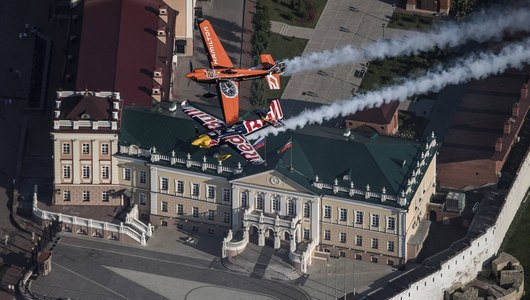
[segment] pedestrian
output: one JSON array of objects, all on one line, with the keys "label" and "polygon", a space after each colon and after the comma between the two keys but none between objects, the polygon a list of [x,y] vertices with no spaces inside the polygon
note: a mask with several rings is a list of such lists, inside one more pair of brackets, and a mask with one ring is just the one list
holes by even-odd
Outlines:
[{"label": "pedestrian", "polygon": [[9,235],[7,234],[5,234],[4,239],[4,245],[7,246],[9,238]]}]

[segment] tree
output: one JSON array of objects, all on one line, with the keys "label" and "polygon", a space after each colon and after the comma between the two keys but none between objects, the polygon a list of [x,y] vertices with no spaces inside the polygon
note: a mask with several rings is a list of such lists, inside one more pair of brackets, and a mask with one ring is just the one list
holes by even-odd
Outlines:
[{"label": "tree", "polygon": [[263,80],[254,80],[253,82],[252,80],[250,101],[253,108],[257,108],[266,106],[267,102],[266,98],[264,96],[265,88],[263,82]]},{"label": "tree", "polygon": [[473,11],[476,5],[476,0],[453,0],[451,4],[451,10],[454,14],[457,19],[460,19],[465,17],[471,14]]}]

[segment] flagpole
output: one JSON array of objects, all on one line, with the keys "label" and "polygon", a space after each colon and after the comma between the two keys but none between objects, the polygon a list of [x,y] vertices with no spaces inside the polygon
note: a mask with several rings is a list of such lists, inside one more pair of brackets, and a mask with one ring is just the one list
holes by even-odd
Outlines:
[{"label": "flagpole", "polygon": [[290,157],[291,158],[290,161],[291,166],[290,167],[290,171],[294,170],[293,169],[293,156],[294,146],[292,138],[292,134],[291,133],[290,142],[291,142]]}]

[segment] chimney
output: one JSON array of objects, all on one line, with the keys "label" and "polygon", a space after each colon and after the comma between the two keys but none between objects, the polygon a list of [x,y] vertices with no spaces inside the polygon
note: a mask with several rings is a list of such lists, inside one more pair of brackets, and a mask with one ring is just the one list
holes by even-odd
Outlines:
[{"label": "chimney", "polygon": [[525,100],[527,99],[528,93],[528,84],[524,84],[522,88],[521,89],[521,98]]},{"label": "chimney", "polygon": [[495,146],[495,151],[497,152],[501,152],[502,150],[502,143],[503,145],[502,137],[501,139],[500,137],[496,139]]},{"label": "chimney", "polygon": [[519,102],[516,102],[512,107],[512,117],[517,118],[519,114],[519,106],[520,108]]},{"label": "chimney", "polygon": [[156,68],[155,68],[153,73],[153,77],[156,78],[161,78],[162,76],[162,68],[160,67]]},{"label": "chimney", "polygon": [[505,134],[509,135],[511,130],[511,123],[510,119],[507,119],[504,123],[504,131],[503,129],[504,134]]},{"label": "chimney", "polygon": [[166,35],[166,28],[164,27],[159,27],[157,31],[157,36],[161,37],[165,37]]},{"label": "chimney", "polygon": [[113,104],[113,109],[115,110],[119,110],[119,101],[114,101]]},{"label": "chimney", "polygon": [[161,7],[163,6],[159,7],[159,16],[166,16],[168,12],[167,11],[167,7]]}]

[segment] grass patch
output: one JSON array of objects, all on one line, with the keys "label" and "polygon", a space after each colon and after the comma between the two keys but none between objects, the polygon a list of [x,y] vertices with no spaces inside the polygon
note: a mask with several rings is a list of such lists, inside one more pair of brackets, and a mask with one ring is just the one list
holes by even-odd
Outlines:
[{"label": "grass patch", "polygon": [[528,292],[530,288],[530,250],[530,239],[527,237],[530,236],[530,219],[529,190],[526,195],[525,202],[520,207],[508,230],[501,247],[501,250],[514,256],[520,262],[524,269],[524,282],[525,286],[524,289],[528,293],[521,299],[530,299],[530,296]]},{"label": "grass patch", "polygon": [[409,30],[426,31],[433,27],[435,20],[433,17],[408,14],[398,12],[394,12],[388,24],[388,28],[400,29],[405,30]]},{"label": "grass patch", "polygon": [[[269,46],[266,52],[271,54],[275,60],[279,60],[288,59],[297,56],[301,55],[304,50],[308,40],[304,39],[283,36],[272,32],[269,42]],[[273,99],[280,98],[290,78],[282,76],[281,79],[281,86],[280,90],[271,90],[266,87],[265,92],[265,97],[268,99]]]},{"label": "grass patch", "polygon": [[414,113],[407,111],[399,111],[398,113],[399,135],[400,137],[412,139],[416,139],[420,137],[427,120],[426,118],[416,116]]},{"label": "grass patch", "polygon": [[450,59],[451,54],[444,50],[437,50],[435,51],[429,52],[414,56],[405,56],[373,61],[369,65],[360,86],[359,91],[364,92],[371,90],[377,89],[383,86],[396,83],[396,78],[407,77],[412,77],[419,76],[425,73],[425,71],[435,65],[442,63],[442,61]]},{"label": "grass patch", "polygon": [[[269,8],[269,11],[271,20],[286,23],[290,25],[313,28],[315,27],[322,12],[328,0],[260,0],[260,4]],[[308,9],[306,3],[311,3],[313,9]],[[301,5],[300,10],[298,7]]]}]

